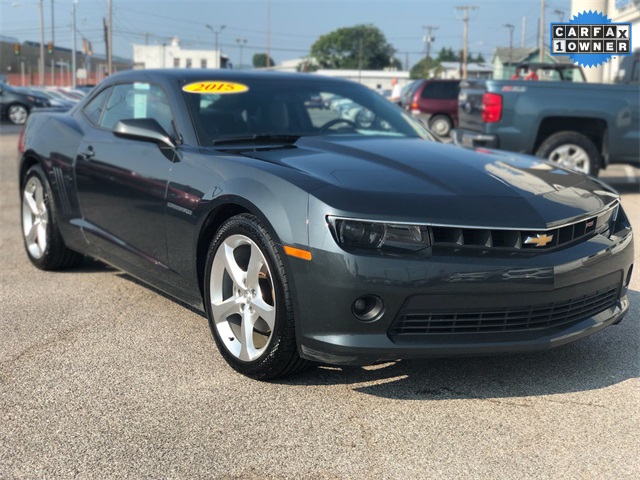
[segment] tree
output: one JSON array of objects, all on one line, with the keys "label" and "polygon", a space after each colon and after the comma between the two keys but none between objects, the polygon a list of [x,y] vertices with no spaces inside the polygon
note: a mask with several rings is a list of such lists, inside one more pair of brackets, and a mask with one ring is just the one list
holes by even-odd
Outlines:
[{"label": "tree", "polygon": [[[428,78],[425,69],[425,58],[423,57],[411,68],[410,73],[410,78],[415,79]],[[440,63],[436,61],[435,62],[433,58],[429,57],[429,65],[430,69],[434,69],[433,68]]]},{"label": "tree", "polygon": [[[255,53],[252,58],[253,66],[256,68],[262,68],[267,67],[267,54],[265,53]],[[274,66],[275,62],[272,57],[269,56],[269,66]]]},{"label": "tree", "polygon": [[443,47],[438,54],[437,59],[438,63],[443,62],[460,61],[461,57],[457,54],[456,54],[452,48]]},{"label": "tree", "polygon": [[369,69],[377,70],[402,64],[393,57],[395,50],[387,41],[383,33],[376,27],[372,25],[358,25],[353,27],[341,28],[320,37],[313,45],[311,49],[311,56],[315,58],[321,68],[344,69]]}]

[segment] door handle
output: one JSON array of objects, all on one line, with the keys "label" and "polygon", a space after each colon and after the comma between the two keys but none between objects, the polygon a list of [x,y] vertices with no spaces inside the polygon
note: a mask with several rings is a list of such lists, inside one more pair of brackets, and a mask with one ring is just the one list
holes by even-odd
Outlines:
[{"label": "door handle", "polygon": [[80,152],[80,155],[83,159],[88,160],[94,156],[95,154],[95,152],[92,146],[89,146],[85,152]]}]

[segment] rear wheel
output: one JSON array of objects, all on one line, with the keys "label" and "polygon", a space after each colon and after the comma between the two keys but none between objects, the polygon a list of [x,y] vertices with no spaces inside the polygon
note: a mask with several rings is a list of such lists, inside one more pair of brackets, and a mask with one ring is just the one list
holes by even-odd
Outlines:
[{"label": "rear wheel", "polygon": [[597,177],[602,161],[602,157],[599,151],[592,141],[584,135],[573,131],[563,131],[550,136],[542,143],[536,153],[536,155],[547,159],[569,169]]},{"label": "rear wheel", "polygon": [[436,115],[429,120],[429,126],[432,131],[439,136],[444,137],[449,135],[451,131],[452,127],[452,121],[448,116],[444,115]]},{"label": "rear wheel", "polygon": [[54,270],[68,268],[79,264],[82,260],[83,256],[67,248],[59,231],[57,214],[51,194],[51,189],[44,173],[40,166],[35,165],[28,170],[23,180],[21,214],[23,237],[26,250],[29,258],[36,267],[45,270]]},{"label": "rear wheel", "polygon": [[222,225],[216,234],[209,249],[205,274],[205,304],[211,330],[219,350],[229,365],[239,372],[252,378],[263,380],[273,379],[296,372],[308,365],[307,361],[301,359],[297,352],[291,294],[284,266],[269,233],[254,215],[243,214],[232,218]]},{"label": "rear wheel", "polygon": [[13,104],[8,107],[7,112],[7,116],[10,121],[14,124],[21,125],[25,123],[27,119],[29,114],[28,109],[24,106],[20,104]]}]

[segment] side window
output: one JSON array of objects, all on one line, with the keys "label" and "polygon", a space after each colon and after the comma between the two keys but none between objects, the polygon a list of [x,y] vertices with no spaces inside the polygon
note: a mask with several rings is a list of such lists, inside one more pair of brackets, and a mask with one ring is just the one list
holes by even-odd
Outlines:
[{"label": "side window", "polygon": [[449,89],[447,82],[434,82],[426,84],[422,91],[421,96],[424,99],[445,99],[450,98],[448,94]]},{"label": "side window", "polygon": [[451,82],[447,84],[448,89],[447,98],[450,99],[455,99],[457,100],[459,93],[459,83],[457,82]]},{"label": "side window", "polygon": [[633,70],[631,78],[631,81],[635,83],[640,81],[640,61],[636,60],[633,66]]},{"label": "side window", "polygon": [[173,127],[173,115],[167,98],[163,90],[156,86],[146,83],[135,83],[133,84],[121,84],[113,87],[113,92],[107,103],[105,111],[100,122],[101,127],[112,130],[118,121],[128,119],[150,118],[154,119],[170,134],[175,133]]},{"label": "side window", "polygon": [[83,111],[89,120],[95,125],[99,125],[101,116],[103,111],[108,97],[111,92],[112,88],[107,88],[101,92],[96,96],[84,107]]}]

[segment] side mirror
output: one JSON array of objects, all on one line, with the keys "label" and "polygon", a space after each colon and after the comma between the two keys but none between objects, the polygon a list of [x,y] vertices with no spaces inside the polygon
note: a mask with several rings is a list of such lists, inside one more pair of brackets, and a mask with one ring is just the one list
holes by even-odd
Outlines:
[{"label": "side mirror", "polygon": [[155,119],[147,118],[142,118],[138,119],[126,119],[118,121],[115,126],[113,134],[119,137],[135,140],[148,141],[170,147],[175,149],[175,145],[169,135],[159,123]]}]

